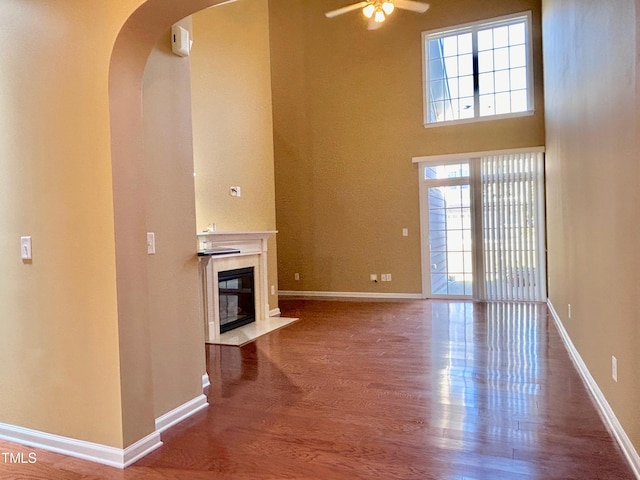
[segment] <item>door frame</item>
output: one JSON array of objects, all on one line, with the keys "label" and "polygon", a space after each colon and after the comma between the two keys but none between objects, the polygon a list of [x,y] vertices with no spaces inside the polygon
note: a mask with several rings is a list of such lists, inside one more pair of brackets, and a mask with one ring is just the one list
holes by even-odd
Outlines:
[{"label": "door frame", "polygon": [[[478,228],[475,207],[477,193],[474,184],[474,163],[470,157],[459,157],[447,159],[435,156],[433,160],[420,162],[418,171],[419,179],[420,221],[420,228],[422,284],[422,299],[431,299],[472,300],[477,298],[477,282],[476,278],[478,262],[478,251],[476,247],[478,235]],[[431,295],[430,229],[429,224],[428,191],[431,187],[441,186],[461,186],[468,185],[470,190],[470,207],[472,238],[472,263],[473,285],[472,295]],[[425,168],[429,167],[445,165],[465,164],[469,164],[469,177],[454,177],[449,179],[431,180],[425,179]]]},{"label": "door frame", "polygon": [[[428,193],[425,187],[424,170],[427,166],[455,164],[468,161],[470,173],[469,180],[471,192],[472,225],[474,229],[473,236],[474,245],[481,245],[482,239],[482,215],[477,214],[475,205],[482,206],[479,159],[483,157],[527,153],[545,153],[545,146],[521,148],[422,156],[412,157],[412,164],[418,164],[418,178],[420,209],[421,248],[422,298],[439,298],[430,295],[430,264],[429,251],[425,252],[425,245],[428,245],[428,211],[424,212]],[[472,299],[481,301],[486,299],[484,276],[484,261],[482,249],[473,248],[473,266],[474,270],[473,293]],[[539,196],[541,220],[540,243],[540,267],[542,274],[542,281],[547,282],[546,267],[546,252],[545,231],[546,227],[545,210],[544,181]],[[447,296],[446,299],[455,299],[455,296]],[[468,300],[469,296],[459,297]],[[546,287],[544,294],[546,298]]]}]

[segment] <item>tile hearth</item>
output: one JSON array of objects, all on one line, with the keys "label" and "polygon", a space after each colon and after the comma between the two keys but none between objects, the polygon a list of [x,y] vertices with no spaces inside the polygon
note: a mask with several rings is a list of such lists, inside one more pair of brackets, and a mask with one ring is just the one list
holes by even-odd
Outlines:
[{"label": "tile hearth", "polygon": [[264,320],[254,322],[221,334],[217,339],[209,343],[221,345],[242,346],[265,334],[275,331],[288,325],[300,319],[298,318],[274,317],[270,317]]}]

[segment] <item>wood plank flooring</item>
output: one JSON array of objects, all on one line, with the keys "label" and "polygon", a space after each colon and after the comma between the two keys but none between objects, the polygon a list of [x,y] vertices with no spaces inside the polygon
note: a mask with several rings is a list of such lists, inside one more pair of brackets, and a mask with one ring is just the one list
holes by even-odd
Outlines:
[{"label": "wood plank flooring", "polygon": [[[599,415],[567,353],[544,305],[520,304],[475,304],[468,302],[423,301],[371,302],[281,301],[282,316],[298,317],[302,320],[241,347],[206,345],[210,387],[208,393],[210,407],[163,434],[164,446],[124,471],[37,450],[38,462],[33,465],[5,465],[0,457],[0,478],[57,479],[270,479],[329,480],[380,479],[423,480],[634,479],[633,473]],[[23,452],[33,450],[0,441],[0,451]]]}]

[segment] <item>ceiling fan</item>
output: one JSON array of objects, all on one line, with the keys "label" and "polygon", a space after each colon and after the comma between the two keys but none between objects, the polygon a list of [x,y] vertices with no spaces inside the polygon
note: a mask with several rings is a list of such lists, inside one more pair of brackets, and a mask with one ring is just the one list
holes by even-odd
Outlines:
[{"label": "ceiling fan", "polygon": [[350,5],[326,12],[325,15],[329,19],[356,10],[361,9],[364,16],[369,19],[368,30],[379,28],[386,18],[389,15],[397,8],[411,11],[419,13],[423,13],[429,8],[429,4],[423,2],[411,0],[365,0]]}]

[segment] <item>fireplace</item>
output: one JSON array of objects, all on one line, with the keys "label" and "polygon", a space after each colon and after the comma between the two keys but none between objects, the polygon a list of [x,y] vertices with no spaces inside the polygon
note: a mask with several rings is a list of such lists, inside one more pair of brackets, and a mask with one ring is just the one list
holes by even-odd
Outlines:
[{"label": "fireplace", "polygon": [[220,323],[220,334],[255,321],[254,267],[247,267],[218,272],[219,313]]},{"label": "fireplace", "polygon": [[[201,289],[202,311],[205,329],[205,342],[215,345],[221,338],[221,313],[224,315],[229,312],[229,301],[226,308],[221,308],[220,301],[221,293],[218,285],[220,273],[248,268],[253,268],[253,291],[254,307],[253,317],[255,321],[254,326],[258,326],[270,317],[269,296],[269,279],[267,271],[267,246],[269,237],[277,233],[273,231],[255,231],[251,232],[204,232],[198,233],[199,248],[199,270],[201,282]],[[234,328],[240,324],[233,323],[229,328]],[[244,306],[237,304],[245,310]],[[231,300],[232,305],[236,300]]]}]

